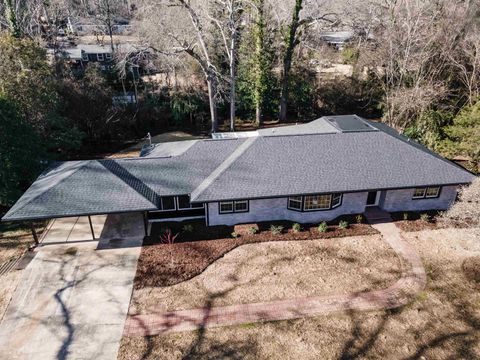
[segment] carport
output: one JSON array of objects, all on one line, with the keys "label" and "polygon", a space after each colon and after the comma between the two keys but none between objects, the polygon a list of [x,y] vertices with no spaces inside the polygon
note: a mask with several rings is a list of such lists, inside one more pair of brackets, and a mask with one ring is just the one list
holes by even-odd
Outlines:
[{"label": "carport", "polygon": [[92,216],[99,215],[134,213],[142,213],[145,235],[148,235],[148,226],[147,211],[156,210],[155,202],[158,196],[150,187],[141,180],[133,175],[114,160],[89,160],[85,161],[73,161],[55,164],[44,172],[30,187],[2,219],[2,221],[20,221],[29,222],[35,243],[39,244],[39,238],[33,225],[33,220],[47,220],[74,217],[87,217],[92,239],[98,238],[99,234],[95,233]]}]

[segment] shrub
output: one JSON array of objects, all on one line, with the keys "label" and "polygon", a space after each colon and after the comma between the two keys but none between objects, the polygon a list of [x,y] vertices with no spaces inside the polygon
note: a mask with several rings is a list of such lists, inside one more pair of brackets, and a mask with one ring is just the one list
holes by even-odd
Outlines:
[{"label": "shrub", "polygon": [[184,230],[182,231],[189,233],[193,232],[194,228],[192,224],[185,224],[182,229]]},{"label": "shrub", "polygon": [[240,236],[239,235],[237,232],[232,232],[231,234],[232,238],[236,238]]},{"label": "shrub", "polygon": [[349,223],[347,221],[343,220],[341,221],[340,221],[338,226],[339,226],[340,229],[347,229],[349,227]]},{"label": "shrub", "polygon": [[277,235],[282,233],[284,228],[283,226],[279,225],[271,225],[270,228],[270,232],[271,230],[272,234]]},{"label": "shrub", "polygon": [[327,232],[328,228],[328,226],[326,222],[323,222],[319,224],[317,229],[320,233],[324,233]]},{"label": "shrub", "polygon": [[170,245],[174,244],[175,241],[179,234],[178,233],[174,235],[171,230],[172,229],[167,228],[164,233],[159,236],[160,242],[164,244],[170,244]]},{"label": "shrub", "polygon": [[294,223],[292,226],[292,230],[297,233],[298,232],[302,231],[301,230],[301,225],[298,223]]},{"label": "shrub", "polygon": [[258,232],[258,228],[254,226],[253,226],[248,229],[248,233],[252,235],[257,233]]},{"label": "shrub", "polygon": [[355,218],[357,223],[359,224],[363,223],[364,219],[363,220],[363,215],[361,214],[357,214]]},{"label": "shrub", "polygon": [[429,222],[430,220],[430,216],[426,213],[422,213],[420,216],[420,220],[424,221],[425,222]]},{"label": "shrub", "polygon": [[409,216],[410,215],[406,212],[404,212],[403,215],[403,220],[406,220],[404,221],[408,220]]}]

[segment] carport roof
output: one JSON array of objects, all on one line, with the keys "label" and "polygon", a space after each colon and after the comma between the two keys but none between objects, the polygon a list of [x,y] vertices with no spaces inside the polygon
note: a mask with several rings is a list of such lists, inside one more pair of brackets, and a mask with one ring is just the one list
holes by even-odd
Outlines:
[{"label": "carport roof", "polygon": [[221,141],[207,140],[191,145],[188,150],[178,156],[72,161],[54,164],[39,177],[2,219],[4,221],[26,220],[113,213],[157,210],[160,203],[160,197],[188,194],[200,184],[214,169],[218,167],[243,140],[235,141]]}]

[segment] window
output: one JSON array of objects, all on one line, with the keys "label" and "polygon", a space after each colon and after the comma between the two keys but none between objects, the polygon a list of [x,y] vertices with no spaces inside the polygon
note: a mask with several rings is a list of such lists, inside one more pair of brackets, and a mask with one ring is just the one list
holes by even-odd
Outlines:
[{"label": "window", "polygon": [[198,208],[202,208],[204,207],[203,203],[190,203],[190,199],[188,195],[177,196],[177,209],[180,210],[184,210]]},{"label": "window", "polygon": [[104,55],[103,53],[99,53],[98,55],[97,53],[97,60],[100,61],[104,61]]},{"label": "window", "polygon": [[297,210],[302,210],[302,196],[294,196],[288,198],[288,209]]},{"label": "window", "polygon": [[162,197],[161,200],[162,209],[160,210],[166,211],[170,210],[174,210],[176,209],[175,204],[175,198],[172,196],[168,197]]},{"label": "window", "polygon": [[412,198],[413,199],[435,198],[439,197],[441,187],[437,186],[431,186],[433,187],[415,188]]},{"label": "window", "polygon": [[89,59],[88,54],[83,51],[82,50],[82,54],[81,54],[83,62],[84,61],[88,61]]},{"label": "window", "polygon": [[413,199],[422,198],[425,196],[426,188],[417,188],[414,190]]},{"label": "window", "polygon": [[426,193],[425,197],[428,198],[435,198],[439,196],[440,188],[441,187],[428,187]]},{"label": "window", "polygon": [[288,198],[288,209],[292,210],[301,211],[329,210],[340,206],[342,202],[342,198],[343,194],[339,193],[333,194],[321,194],[315,195],[297,196],[293,196]]},{"label": "window", "polygon": [[109,60],[113,57],[112,56],[110,53],[106,53],[105,56],[106,59]]},{"label": "window", "polygon": [[248,212],[248,201],[246,200],[243,200],[239,201],[235,201],[234,204],[235,208],[235,212]]},{"label": "window", "polygon": [[230,201],[220,202],[219,205],[219,213],[222,214],[231,213],[235,213],[248,212],[249,210],[249,204],[248,200],[239,200],[235,201]]},{"label": "window", "polygon": [[332,194],[331,208],[335,208],[341,205],[342,195],[341,193],[336,193],[338,194]]},{"label": "window", "polygon": [[185,196],[178,196],[177,199],[177,206],[179,210],[182,209],[190,209],[191,207],[190,200],[188,195],[183,195]]},{"label": "window", "polygon": [[219,210],[221,214],[228,213],[232,213],[233,211],[233,202],[229,201],[231,202],[220,202],[219,209]]},{"label": "window", "polygon": [[332,195],[330,194],[326,194],[328,195],[313,195],[305,196],[304,201],[304,210],[307,211],[311,210],[328,209],[330,208]]}]

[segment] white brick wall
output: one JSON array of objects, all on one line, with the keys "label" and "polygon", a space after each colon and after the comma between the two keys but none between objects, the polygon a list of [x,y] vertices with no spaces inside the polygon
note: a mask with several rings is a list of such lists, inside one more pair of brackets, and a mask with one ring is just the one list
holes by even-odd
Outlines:
[{"label": "white brick wall", "polygon": [[[208,203],[208,209],[209,225],[234,225],[236,224],[278,220],[288,220],[301,223],[317,223],[332,220],[341,215],[363,213],[365,210],[365,206],[368,192],[359,192],[357,193],[344,193],[341,206],[331,210],[325,211],[300,212],[287,209],[287,204],[288,198],[279,198],[250,200],[249,205],[249,212],[245,213],[219,214],[218,203]],[[457,191],[457,186],[444,186],[439,197],[432,199],[426,199],[412,200],[412,197],[414,189],[405,189],[382,191],[379,206],[389,212],[400,211],[418,211],[434,209],[443,210],[448,209],[455,199]]]},{"label": "white brick wall", "polygon": [[208,207],[209,225],[235,225],[235,224],[277,220],[289,220],[301,223],[314,223],[331,220],[343,214],[354,214],[364,212],[367,195],[366,191],[357,193],[348,193],[344,194],[341,206],[331,210],[323,211],[301,212],[287,209],[287,204],[288,198],[279,198],[250,200],[249,204],[250,208],[248,213],[219,214],[218,203],[209,203]]},{"label": "white brick wall", "polygon": [[412,199],[414,189],[408,189],[390,190],[386,192],[385,198],[380,205],[383,209],[390,212],[399,211],[417,211],[434,209],[441,210],[447,210],[455,200],[457,192],[457,186],[443,186],[439,198],[427,199]]}]

